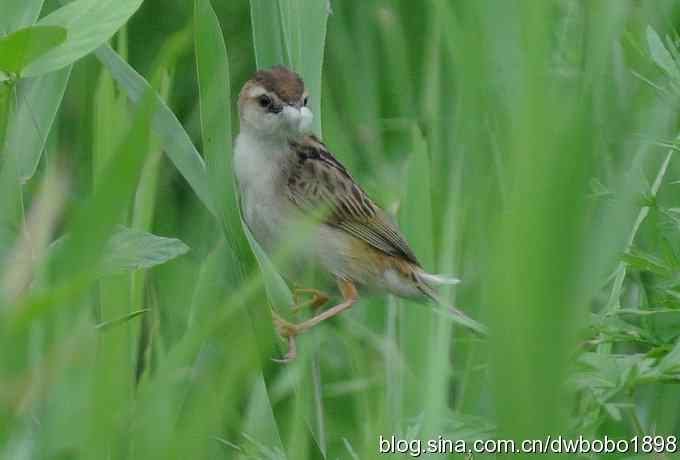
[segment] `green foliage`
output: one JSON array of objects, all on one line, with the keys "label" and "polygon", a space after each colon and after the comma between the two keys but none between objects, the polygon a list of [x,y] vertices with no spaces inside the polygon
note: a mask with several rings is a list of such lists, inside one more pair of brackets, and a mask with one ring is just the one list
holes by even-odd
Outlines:
[{"label": "green foliage", "polygon": [[18,82],[15,89],[18,106],[8,124],[6,136],[7,151],[21,151],[18,167],[18,175],[21,181],[28,181],[33,175],[38,165],[60,105],[71,73],[71,65],[63,69],[38,77]]},{"label": "green foliage", "polygon": [[211,190],[217,204],[218,218],[225,228],[227,240],[231,245],[236,240],[240,221],[238,215],[238,206],[233,185],[233,176],[231,138],[232,140],[228,57],[219,22],[208,0],[194,2],[194,22],[196,58],[196,64],[200,96],[201,126],[204,152],[210,177]]},{"label": "green foliage", "polygon": [[38,58],[64,42],[67,36],[67,30],[61,27],[51,26],[36,26],[18,30],[4,37],[0,38],[0,70],[13,74],[21,74],[25,67],[29,65]]},{"label": "green foliage", "polygon": [[59,69],[72,63],[96,49],[107,41],[129,18],[141,6],[142,0],[76,0],[51,13],[38,21],[38,26],[58,26],[67,30],[67,39],[63,42],[31,63],[23,73],[27,76],[36,76]]},{"label": "green foliage", "polygon": [[316,116],[314,120],[314,132],[321,134],[320,110],[321,106],[321,78],[326,36],[326,24],[329,13],[330,4],[324,1],[310,0],[250,0],[253,40],[257,68],[266,68],[276,65],[285,65],[297,71],[302,77],[311,95],[311,107]]},{"label": "green foliage", "polygon": [[3,4],[3,14],[0,20],[0,34],[8,34],[21,28],[33,24],[37,18],[42,8],[44,0],[6,0]]},{"label": "green foliage", "polygon": [[[209,191],[205,163],[175,116],[162,100],[158,94],[154,93],[155,103],[157,107],[154,119],[155,131],[165,149],[167,154],[202,201],[212,212],[216,212],[214,206],[213,199]],[[133,102],[139,103],[145,91],[151,90],[151,86],[137,73],[113,50],[109,47],[102,47],[97,52],[97,56],[109,70],[115,79]]]},{"label": "green foliage", "polygon": [[[580,1],[508,2],[499,0],[423,1],[240,0],[235,2],[135,0],[3,0],[0,17],[0,458],[223,459],[369,459],[377,457],[378,437],[466,439],[572,437],[627,439],[635,435],[676,435],[680,429],[680,225],[677,103],[680,98],[679,10],[675,2]],[[237,91],[255,69],[280,64],[295,68],[306,80],[319,134],[340,161],[401,227],[427,271],[459,276],[461,284],[440,290],[441,301],[490,326],[487,338],[470,332],[442,306],[427,306],[364,292],[352,310],[298,337],[299,359],[286,366],[271,361],[286,350],[271,324],[271,310],[297,323],[314,312],[291,313],[292,287],[278,270],[308,236],[303,227],[284,250],[270,259],[242,223],[233,175],[232,142],[238,132]],[[306,287],[329,288],[311,273]],[[614,456],[623,459],[658,458],[628,454]],[[573,458],[606,458],[594,453]]]},{"label": "green foliage", "polygon": [[125,270],[131,270],[148,269],[166,262],[188,252],[189,248],[181,241],[177,239],[160,237],[149,233],[121,227],[108,242],[104,254],[103,267],[104,271],[113,273]]}]

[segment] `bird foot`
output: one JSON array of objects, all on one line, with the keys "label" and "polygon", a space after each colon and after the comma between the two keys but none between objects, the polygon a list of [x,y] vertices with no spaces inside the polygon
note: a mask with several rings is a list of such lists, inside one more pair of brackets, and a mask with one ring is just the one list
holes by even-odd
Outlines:
[{"label": "bird foot", "polygon": [[297,335],[301,332],[297,326],[297,325],[290,322],[281,317],[278,313],[272,311],[272,314],[274,325],[278,333],[281,337],[286,338],[293,337]]},{"label": "bird foot", "polygon": [[284,319],[274,311],[272,311],[273,322],[279,336],[287,340],[288,349],[283,358],[272,358],[272,361],[279,363],[291,363],[297,356],[297,351],[295,337],[301,332],[298,327],[298,326]]},{"label": "bird foot", "polygon": [[[294,305],[292,309],[293,313],[296,314],[300,313],[303,309],[308,308],[316,309],[321,307],[327,303],[330,297],[325,293],[316,289],[310,288],[295,288],[293,291],[293,295]],[[312,294],[312,298],[303,302],[302,298],[303,294]]]},{"label": "bird foot", "polygon": [[352,282],[343,279],[339,279],[338,284],[344,300],[340,303],[299,324],[294,324],[284,319],[272,310],[273,321],[279,335],[288,340],[288,350],[283,359],[273,359],[277,362],[287,363],[293,361],[297,355],[296,348],[295,337],[301,333],[310,329],[322,322],[337,315],[346,310],[356,303],[358,297],[356,288]]},{"label": "bird foot", "polygon": [[289,363],[295,360],[297,356],[295,337],[291,336],[292,337],[288,337],[288,349],[286,353],[283,358],[270,358],[275,362],[283,364]]}]

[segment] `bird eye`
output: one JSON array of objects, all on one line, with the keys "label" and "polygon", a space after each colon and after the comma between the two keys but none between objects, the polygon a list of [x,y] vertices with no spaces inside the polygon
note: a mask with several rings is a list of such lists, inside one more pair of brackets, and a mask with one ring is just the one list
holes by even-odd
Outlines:
[{"label": "bird eye", "polygon": [[265,95],[263,95],[258,98],[258,102],[260,106],[264,108],[268,107],[272,104],[272,100],[269,96]]},{"label": "bird eye", "polygon": [[303,100],[303,106],[307,107],[306,106],[308,105],[308,101],[309,97],[307,96],[305,96]]}]

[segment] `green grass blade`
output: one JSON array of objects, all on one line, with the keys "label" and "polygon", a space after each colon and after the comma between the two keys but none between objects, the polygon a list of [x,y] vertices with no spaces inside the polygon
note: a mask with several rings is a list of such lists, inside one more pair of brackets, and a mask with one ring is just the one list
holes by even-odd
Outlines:
[{"label": "green grass blade", "polygon": [[39,77],[18,81],[16,89],[18,105],[17,111],[10,121],[7,130],[7,149],[13,151],[20,152],[18,160],[18,174],[21,181],[26,182],[33,176],[39,163],[53,124],[55,120],[65,92],[71,73],[71,65],[65,68]]},{"label": "green grass blade", "polygon": [[112,327],[123,324],[132,319],[143,314],[150,312],[150,309],[139,309],[126,314],[124,316],[114,319],[98,323],[95,327],[100,330],[105,330]]},{"label": "green grass blade", "polygon": [[[77,213],[71,222],[69,236],[57,252],[52,262],[54,285],[69,285],[106,258],[107,244],[116,224],[125,220],[125,213],[137,185],[149,146],[151,117],[154,111],[153,100],[148,92],[132,122],[129,132],[114,154],[100,160],[107,164],[96,171],[94,195]],[[134,381],[134,364],[130,338],[131,325],[128,321],[141,306],[131,306],[130,273],[119,275],[107,276],[99,283],[98,316],[100,324],[118,325],[99,329],[98,349],[90,383],[90,402],[87,413],[89,421],[84,437],[83,454],[88,458],[96,458],[101,454],[102,446],[107,446],[106,451],[113,458],[121,458],[127,450],[125,443],[120,442],[118,433],[122,433],[128,425],[127,417],[129,413]],[[123,250],[117,246],[116,251]]]},{"label": "green grass blade", "polygon": [[313,0],[279,0],[275,2],[280,12],[280,19],[273,7],[273,2],[258,0],[251,0],[251,15],[256,62],[258,68],[265,68],[274,65],[286,65],[292,68],[302,76],[309,91],[312,111],[315,115],[313,129],[317,134],[321,135],[321,78],[325,44],[328,9],[326,2]]},{"label": "green grass blade", "polygon": [[229,68],[226,48],[218,19],[208,0],[196,0],[194,6],[194,23],[196,66],[199,86],[201,126],[204,154],[214,201],[220,223],[225,230],[227,241],[238,254],[243,261],[248,260],[245,252],[246,242],[240,227],[239,206],[234,185],[231,120],[231,105],[229,81]]},{"label": "green grass blade", "polygon": [[[168,156],[207,208],[216,215],[216,209],[214,205],[204,162],[183,127],[174,114],[162,100],[155,91],[153,95],[156,107],[153,126]],[[132,101],[138,104],[145,91],[151,88],[148,82],[142,77],[113,50],[108,45],[98,49],[96,53],[101,62],[108,68],[114,78]]]},{"label": "green grass blade", "polygon": [[[101,183],[91,200],[77,213],[72,224],[72,232],[64,246],[62,254],[71,261],[67,264],[77,270],[86,270],[91,266],[93,260],[99,258],[110,233],[127,203],[122,197],[131,198],[138,179],[147,150],[149,139],[148,125],[151,112],[155,106],[151,96],[147,96],[142,102],[133,123],[129,134],[107,166],[103,169]],[[94,226],[89,216],[96,215],[100,217]],[[62,266],[62,260],[57,260],[54,265]]]},{"label": "green grass blade", "polygon": [[23,27],[31,26],[38,17],[43,4],[44,0],[4,0],[2,7],[2,14],[0,17],[0,35],[8,34]]},{"label": "green grass blade", "polygon": [[195,324],[208,324],[216,306],[221,304],[228,296],[230,288],[243,282],[242,274],[234,268],[238,265],[238,259],[228,246],[221,242],[210,252],[201,265],[199,276],[192,298],[189,320],[190,328]]},{"label": "green grass blade", "polygon": [[[499,435],[519,439],[562,433],[568,427],[564,409],[569,406],[571,394],[564,383],[569,368],[569,357],[577,347],[575,329],[584,319],[586,307],[592,303],[594,284],[590,280],[599,274],[591,272],[599,257],[590,255],[589,241],[597,235],[597,226],[590,225],[588,185],[596,160],[593,147],[595,138],[593,115],[597,100],[593,93],[599,84],[606,84],[601,68],[612,49],[600,45],[611,42],[612,30],[592,28],[596,36],[589,45],[587,66],[573,80],[565,77],[547,78],[542,69],[549,68],[556,52],[548,38],[552,36],[551,7],[548,3],[524,4],[514,18],[515,24],[531,24],[519,36],[509,30],[488,29],[500,50],[509,50],[526,40],[541,45],[524,49],[524,58],[510,95],[513,117],[512,129],[504,128],[508,134],[506,149],[508,188],[507,205],[497,216],[488,258],[490,283],[484,286],[492,316],[490,347],[492,354],[491,364],[495,382],[494,395],[498,410]],[[479,14],[489,13],[483,8]]]},{"label": "green grass blade", "polygon": [[[132,207],[131,227],[139,231],[150,232],[153,226],[157,207],[158,187],[163,155],[157,137],[152,136],[149,151],[135,195]],[[136,361],[135,373],[138,381],[144,378],[153,363],[154,347],[159,342],[160,332],[157,326],[158,312],[153,310],[152,314],[144,317],[138,334],[131,338],[131,349],[135,351]],[[143,306],[156,307],[157,303],[148,301],[152,291],[148,286],[151,277],[146,269],[132,273],[130,282],[131,300],[131,305]],[[167,101],[171,86],[171,78],[163,68],[160,73],[159,93],[162,99]],[[126,104],[127,99],[121,96],[119,102]]]},{"label": "green grass blade", "polygon": [[4,150],[4,145],[6,137],[7,124],[9,119],[11,98],[13,93],[13,85],[8,81],[4,81],[0,80],[0,151]]},{"label": "green grass blade", "polygon": [[[279,63],[290,67],[301,75],[310,93],[311,106],[315,115],[313,129],[317,134],[321,135],[321,74],[325,46],[326,24],[328,13],[326,1],[280,0],[276,2],[264,2],[260,0],[251,0],[251,17],[256,64],[258,68],[266,68]],[[312,375],[312,367],[308,366],[298,371],[304,376],[297,388],[295,402],[295,410],[292,422],[290,439],[286,446],[288,455],[294,457],[310,455],[306,447],[309,434],[315,439],[315,449],[320,449],[318,454],[325,457],[326,443],[326,434],[319,431],[325,429],[325,422],[317,417],[323,417],[323,412],[320,408],[321,399],[314,400],[301,392],[320,394],[321,381]],[[257,258],[264,277],[268,295],[273,307],[280,312],[293,302],[291,293],[283,280],[268,260],[266,256],[245,227],[252,248]],[[300,425],[301,418],[308,420],[306,428]]]},{"label": "green grass blade", "polygon": [[18,151],[8,149],[6,139],[9,120],[15,119],[16,107],[14,103],[15,86],[0,82],[0,257],[4,256],[8,249],[12,246],[22,224],[21,191],[21,184],[18,173],[19,155]]},{"label": "green grass blade", "polygon": [[[114,81],[108,72],[102,71],[99,75],[93,103],[93,123],[92,174],[93,184],[97,185],[102,176],[102,172],[116,151],[117,147],[129,124],[129,113],[126,99],[117,96]],[[110,129],[115,126],[119,129]]]},{"label": "green grass blade", "polygon": [[268,297],[272,302],[274,308],[279,311],[286,311],[289,307],[293,305],[293,297],[291,292],[287,285],[267,255],[254,238],[247,227],[244,222],[243,228],[260,267],[264,281]]},{"label": "green grass blade", "polygon": [[60,26],[68,30],[68,36],[66,41],[42,56],[26,68],[24,75],[28,77],[35,76],[59,69],[72,63],[93,51],[106,42],[140,7],[142,0],[76,0],[53,12],[39,21],[37,25]]},{"label": "green grass blade", "polygon": [[[248,244],[242,229],[233,173],[229,76],[228,58],[219,22],[208,0],[195,0],[194,5],[194,24],[196,65],[199,86],[201,129],[206,164],[219,221],[224,231],[227,244],[216,252],[217,259],[212,263],[222,267],[219,273],[221,279],[230,280],[232,285],[244,283],[244,273],[241,268],[249,259],[250,254],[246,252]],[[263,443],[281,449],[282,444],[267,388],[262,373],[258,372],[255,378],[256,391],[252,393],[258,402],[257,407],[269,416],[263,419],[258,411],[258,431],[249,433]],[[250,339],[259,351],[260,368],[264,367],[271,351],[272,328],[259,327],[262,323],[270,324],[271,319],[265,305],[251,308],[247,312],[254,327],[250,334]],[[280,282],[277,286],[290,297],[290,293],[282,280],[265,275],[265,283],[270,291],[271,280]],[[197,292],[201,298],[206,298],[206,293]],[[192,311],[196,315],[197,307],[192,305]],[[197,305],[206,304],[205,300],[197,302]],[[197,312],[204,311],[204,306]],[[269,337],[259,337],[265,334]]]},{"label": "green grass blade", "polygon": [[250,0],[252,32],[255,51],[255,61],[258,69],[270,67],[276,65],[289,65],[290,61],[287,56],[282,33],[281,19],[279,13],[279,4],[278,0]]},{"label": "green grass blade", "polygon": [[[400,204],[399,223],[402,230],[426,270],[434,268],[434,253],[433,242],[430,236],[432,232],[432,214],[430,180],[430,163],[427,146],[418,128],[413,126],[411,134],[412,155],[409,162],[404,195]],[[420,390],[427,388],[421,380],[427,373],[429,347],[424,338],[433,336],[435,318],[429,309],[408,301],[398,301],[399,308],[397,315],[400,327],[399,336],[399,348],[412,372],[411,377],[405,375],[403,401],[405,414],[415,416],[426,395]]]},{"label": "green grass blade", "polygon": [[[322,66],[324,57],[326,34],[326,26],[328,15],[328,3],[324,1],[310,0],[279,0],[279,7],[281,11],[281,30],[285,37],[285,44],[289,58],[287,63],[301,75],[310,94],[310,105],[315,116],[313,126],[314,132],[321,135]],[[256,56],[262,53],[267,53],[266,48],[276,46],[270,43],[263,45],[255,42]]]},{"label": "green grass blade", "polygon": [[264,444],[269,448],[273,448],[279,455],[275,456],[276,460],[284,460],[287,458],[283,451],[283,443],[279,433],[275,428],[277,426],[274,412],[270,403],[268,391],[266,384],[263,378],[260,376],[254,380],[254,387],[249,399],[246,415],[243,422],[243,433],[247,435],[254,440]]}]

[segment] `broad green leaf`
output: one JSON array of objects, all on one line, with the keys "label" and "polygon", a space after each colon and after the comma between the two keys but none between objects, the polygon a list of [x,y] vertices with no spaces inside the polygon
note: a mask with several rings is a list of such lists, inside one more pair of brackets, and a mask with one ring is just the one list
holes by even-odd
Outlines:
[{"label": "broad green leaf", "polygon": [[104,272],[111,273],[151,268],[164,263],[188,252],[190,248],[179,239],[163,237],[146,232],[123,227],[114,234],[108,242],[103,257],[102,268]]},{"label": "broad green leaf", "polygon": [[11,73],[17,74],[21,74],[25,67],[40,57],[64,42],[67,37],[67,33],[64,28],[55,26],[34,26],[18,30],[7,36],[0,38],[0,70]]},{"label": "broad green leaf", "polygon": [[75,0],[41,19],[37,24],[43,26],[59,26],[68,30],[68,37],[65,42],[45,54],[28,66],[24,72],[24,76],[34,76],[53,71],[70,64],[93,51],[103,44],[137,11],[143,0]]},{"label": "broad green leaf", "polygon": [[38,77],[20,80],[16,86],[18,107],[16,113],[8,122],[7,135],[7,149],[18,153],[18,177],[23,182],[28,181],[33,175],[38,165],[49,133],[61,103],[71,72],[71,65],[61,70]]},{"label": "broad green leaf", "polygon": [[2,5],[2,13],[0,16],[0,35],[8,34],[23,27],[29,26],[33,24],[39,15],[44,0],[3,0]]},{"label": "broad green leaf", "polygon": [[167,155],[187,181],[204,205],[215,215],[217,214],[211,194],[204,161],[196,149],[183,127],[174,114],[144,78],[140,75],[109,46],[103,46],[96,51],[97,57],[109,70],[114,78],[125,92],[133,103],[139,103],[145,91],[153,91],[153,97],[156,109],[153,121],[153,129],[159,137]]}]

